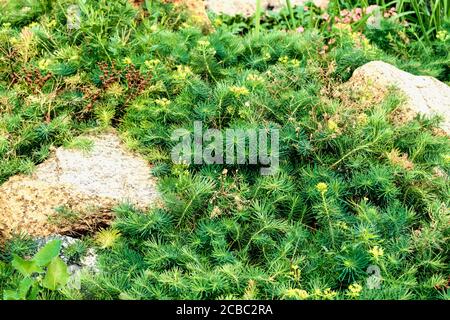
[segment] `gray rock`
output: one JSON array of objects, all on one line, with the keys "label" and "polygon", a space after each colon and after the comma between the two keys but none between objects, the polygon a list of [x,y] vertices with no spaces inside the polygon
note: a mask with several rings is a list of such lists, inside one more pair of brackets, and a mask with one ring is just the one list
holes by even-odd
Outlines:
[{"label": "gray rock", "polygon": [[362,66],[355,70],[352,77],[349,82],[370,82],[372,85],[384,87],[395,86],[403,93],[406,98],[406,108],[412,111],[412,115],[419,113],[428,116],[441,115],[444,119],[441,127],[448,135],[450,132],[450,88],[449,86],[430,76],[417,76],[401,70],[387,63],[380,61],[372,61]]},{"label": "gray rock", "polygon": [[[37,166],[35,172],[31,175],[16,175],[0,186],[0,237],[9,238],[13,234],[23,232],[36,237],[43,237],[53,234],[67,234],[74,229],[82,230],[87,227],[109,222],[111,217],[111,208],[122,202],[128,202],[143,210],[155,204],[158,197],[156,186],[156,181],[150,173],[151,166],[143,157],[133,152],[126,147],[114,130],[108,132],[86,135],[77,138],[89,142],[91,146],[90,150],[78,149],[68,149],[61,147],[55,149],[47,160]],[[58,211],[61,208],[79,218],[78,220],[64,218]]]}]

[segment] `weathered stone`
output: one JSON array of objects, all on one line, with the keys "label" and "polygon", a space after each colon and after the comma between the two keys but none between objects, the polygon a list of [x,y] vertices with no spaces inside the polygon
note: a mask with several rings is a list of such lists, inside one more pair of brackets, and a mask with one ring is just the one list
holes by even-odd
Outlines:
[{"label": "weathered stone", "polygon": [[372,61],[362,66],[355,70],[352,77],[349,81],[351,83],[369,82],[374,91],[381,87],[386,88],[390,86],[394,86],[398,88],[406,98],[405,113],[405,120],[409,120],[418,113],[428,116],[441,115],[444,119],[440,127],[448,134],[450,134],[450,88],[449,86],[430,76],[416,76],[401,70],[387,63],[380,61]]},{"label": "weathered stone", "polygon": [[112,218],[111,208],[121,202],[130,202],[143,209],[152,205],[157,197],[155,182],[150,173],[150,167],[145,160],[127,150],[121,143],[119,137],[113,132],[94,136],[87,136],[92,142],[92,149],[88,151],[58,148],[50,158],[38,166],[32,175],[20,175],[12,177],[0,187],[0,238],[7,238],[15,233],[24,232],[34,236],[45,236],[58,233],[62,234],[81,233],[105,224]]}]

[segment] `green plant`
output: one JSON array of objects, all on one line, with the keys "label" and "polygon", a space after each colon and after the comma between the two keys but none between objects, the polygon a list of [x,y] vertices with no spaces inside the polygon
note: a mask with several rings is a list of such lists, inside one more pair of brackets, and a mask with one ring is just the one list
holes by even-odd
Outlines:
[{"label": "green plant", "polygon": [[444,0],[435,0],[431,1],[419,0],[400,0],[395,2],[396,7],[398,12],[405,17],[408,22],[416,24],[420,29],[424,38],[428,40],[433,37],[435,37],[438,32],[443,29],[443,23],[450,20],[450,5],[448,1]]},{"label": "green plant", "polygon": [[32,259],[24,259],[14,254],[11,264],[17,274],[19,274],[17,288],[4,290],[3,295],[3,299],[8,300],[19,300],[36,299],[47,290],[54,291],[59,289],[67,283],[69,276],[66,265],[58,255],[61,248],[61,240],[54,240],[49,242],[36,253]]}]

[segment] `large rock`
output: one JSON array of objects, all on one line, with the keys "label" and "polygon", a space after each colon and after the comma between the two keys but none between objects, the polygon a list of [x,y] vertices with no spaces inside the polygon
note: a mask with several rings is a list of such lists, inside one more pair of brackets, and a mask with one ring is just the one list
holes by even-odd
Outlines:
[{"label": "large rock", "polygon": [[404,112],[410,116],[407,118],[412,118],[415,114],[420,113],[427,116],[440,115],[445,117],[441,127],[447,134],[450,134],[450,88],[449,86],[430,76],[416,76],[401,70],[387,63],[380,61],[374,61],[366,64],[355,70],[351,79],[350,83],[370,82],[370,86],[375,90],[380,87],[386,88],[390,86],[395,86],[403,93],[406,98],[406,109],[413,112]]},{"label": "large rock", "polygon": [[95,136],[85,137],[92,141],[92,148],[88,151],[58,148],[48,160],[38,166],[32,175],[20,175],[12,177],[0,187],[0,238],[7,238],[13,234],[23,232],[35,236],[46,236],[59,233],[70,234],[84,231],[106,224],[111,218],[111,208],[121,202],[130,202],[143,209],[152,205],[157,197],[155,182],[150,173],[150,166],[145,160],[127,150],[122,144],[114,131]]}]

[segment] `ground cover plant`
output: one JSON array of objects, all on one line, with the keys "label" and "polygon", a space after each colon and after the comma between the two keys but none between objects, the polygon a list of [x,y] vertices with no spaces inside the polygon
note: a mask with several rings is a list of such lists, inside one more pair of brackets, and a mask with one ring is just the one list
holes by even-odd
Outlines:
[{"label": "ground cover plant", "polygon": [[[70,143],[82,132],[117,128],[126,144],[152,163],[164,204],[145,213],[125,203],[114,209],[116,217],[109,228],[84,237],[81,243],[64,250],[69,257],[83,255],[90,246],[97,250],[99,271],[82,274],[80,290],[66,286],[66,268],[51,253],[47,262],[59,271],[53,283],[32,282],[38,290],[32,291],[30,274],[39,273],[32,257],[37,249],[35,241],[22,234],[2,245],[0,268],[0,294],[5,298],[67,299],[448,299],[450,276],[449,141],[438,129],[440,119],[419,117],[405,123],[395,118],[403,99],[393,88],[383,99],[364,89],[353,95],[340,88],[356,68],[371,60],[384,60],[412,73],[432,75],[445,82],[450,82],[449,21],[433,19],[425,25],[432,33],[405,27],[403,21],[382,7],[379,28],[370,27],[369,14],[356,21],[341,21],[349,16],[333,9],[327,14],[310,4],[308,11],[298,7],[293,15],[283,13],[263,21],[257,33],[252,22],[212,16],[216,31],[205,36],[182,12],[155,1],[147,1],[141,9],[125,1],[77,1],[81,16],[79,27],[71,28],[67,9],[72,1],[22,1],[0,2],[0,154],[0,184],[16,173],[32,172],[34,166],[47,158],[52,147]],[[170,139],[173,131],[181,127],[193,131],[193,120],[202,121],[204,128],[235,129],[275,128],[280,130],[280,167],[276,175],[262,176],[258,165],[198,165],[174,164],[169,154],[176,143]],[[357,2],[346,9],[368,8]],[[380,275],[367,273],[375,268]]]}]

